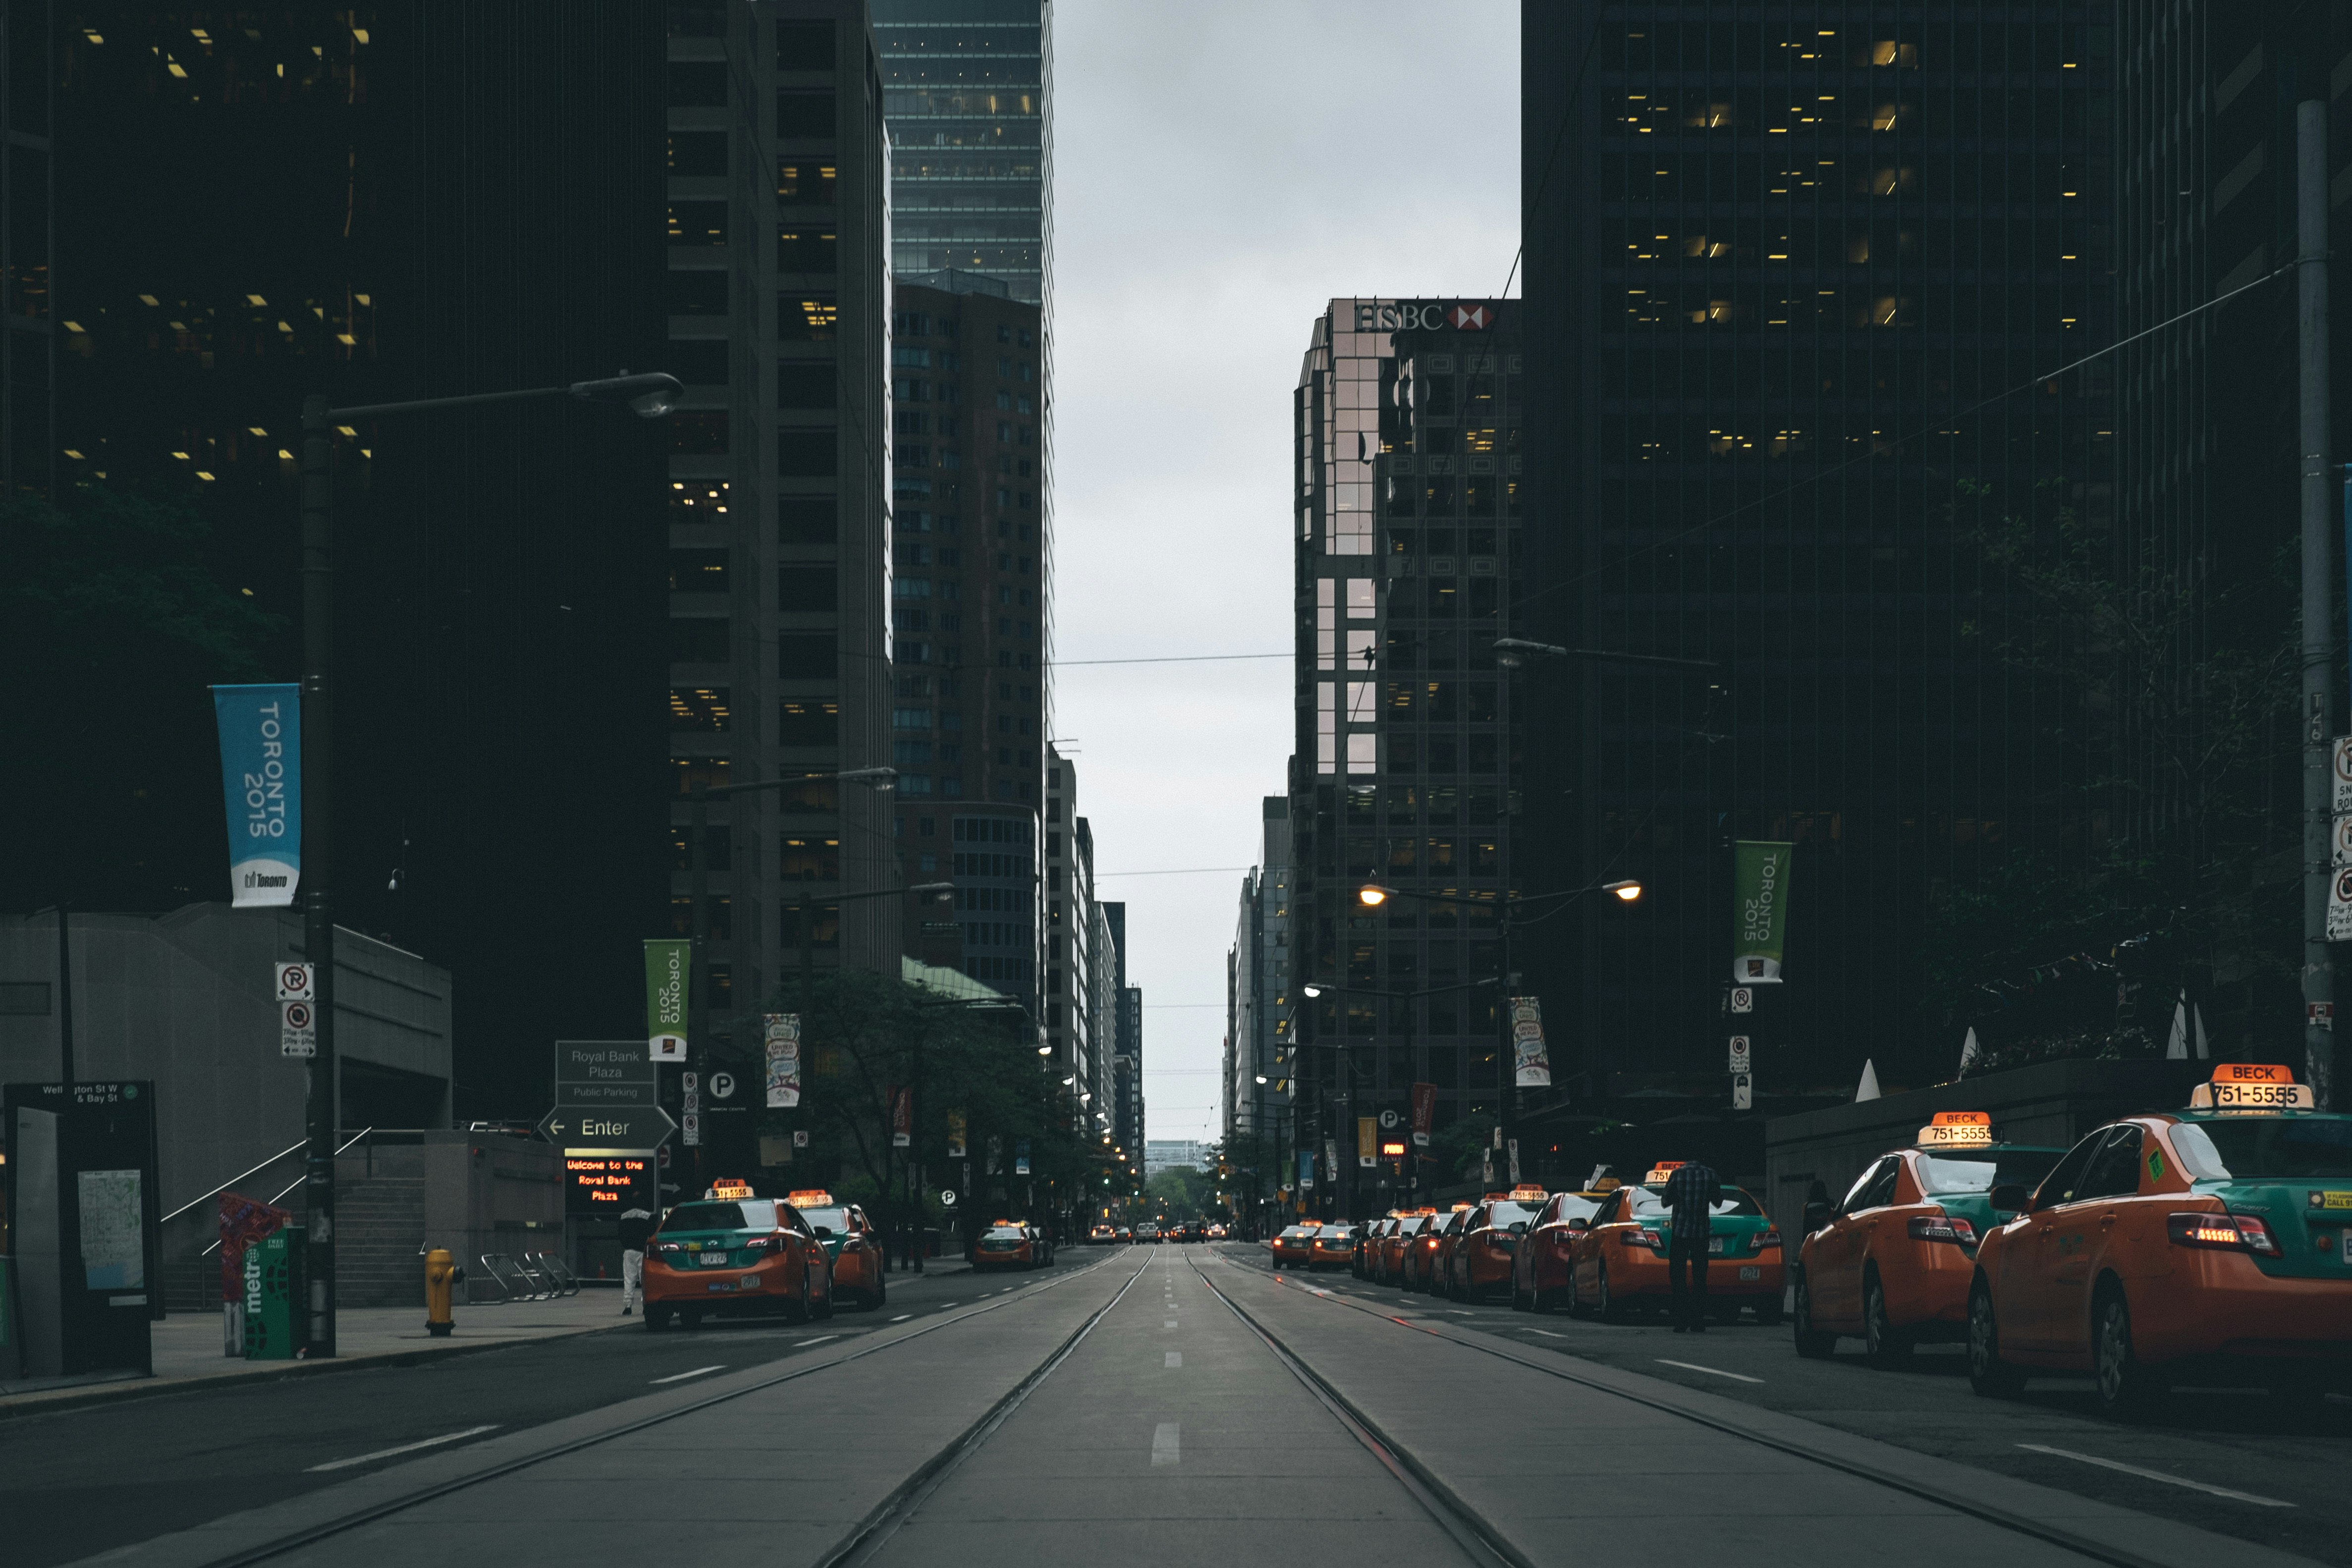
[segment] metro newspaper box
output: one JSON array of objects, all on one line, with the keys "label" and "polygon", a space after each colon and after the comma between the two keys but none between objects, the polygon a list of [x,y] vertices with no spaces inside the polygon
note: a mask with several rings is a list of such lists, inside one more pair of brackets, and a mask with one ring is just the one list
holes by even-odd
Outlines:
[{"label": "metro newspaper box", "polygon": [[251,1360],[295,1359],[304,1345],[307,1327],[304,1226],[292,1223],[247,1247],[244,1260],[246,1296],[244,1322],[245,1354]]}]

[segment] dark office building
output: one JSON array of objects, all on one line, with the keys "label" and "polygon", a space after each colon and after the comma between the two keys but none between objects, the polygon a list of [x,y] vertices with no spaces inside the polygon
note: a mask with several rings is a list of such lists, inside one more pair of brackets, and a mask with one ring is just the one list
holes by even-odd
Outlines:
[{"label": "dark office building", "polygon": [[714,803],[705,924],[712,968],[710,1030],[722,1054],[734,1048],[735,1023],[795,978],[804,951],[813,965],[899,972],[904,925],[897,900],[860,896],[892,885],[889,795],[833,773],[889,765],[890,450],[885,359],[889,318],[879,81],[863,0],[791,0],[758,6],[709,1],[669,7],[668,332],[670,359],[689,386],[669,465],[672,909],[675,930],[693,930],[688,797],[694,783],[805,778],[804,783]]},{"label": "dark office building", "polygon": [[[1275,1082],[1275,1097],[1255,1110],[1321,1162],[1328,1139],[1350,1150],[1342,1172],[1354,1178],[1354,1118],[1407,1103],[1413,1082],[1436,1085],[1435,1127],[1502,1110],[1492,989],[1461,988],[1499,968],[1495,911],[1413,894],[1494,900],[1509,883],[1515,753],[1510,689],[1495,648],[1517,568],[1519,359],[1517,302],[1342,298],[1317,321],[1295,395],[1296,747],[1291,766],[1287,971],[1275,976],[1251,965],[1251,1009],[1286,998],[1262,995],[1263,978],[1288,995],[1299,1052],[1255,1069]],[[1251,1051],[1286,1043],[1276,1017],[1253,1030]],[[1399,890],[1381,908],[1362,906],[1356,892],[1370,882]],[[1298,988],[1314,980],[1339,988],[1309,999]]]},{"label": "dark office building", "polygon": [[1638,876],[1650,890],[1637,909],[1589,902],[1524,934],[1519,964],[1542,998],[1562,1088],[1580,1103],[1682,1089],[1727,1107],[1722,1008],[1731,954],[1730,840],[1795,842],[1786,984],[1768,988],[1755,1023],[1760,1108],[1782,1092],[1851,1088],[1866,1058],[1889,1085],[1950,1078],[1960,1041],[1921,1007],[1931,910],[2010,858],[2029,852],[2079,869],[2092,850],[2084,768],[2012,652],[2032,632],[2021,587],[1990,562],[1979,532],[2066,509],[2095,531],[2115,521],[2113,381],[2105,369],[2051,374],[2112,340],[2115,7],[2086,0],[2005,8],[1916,5],[1606,5],[1580,1],[1523,6],[1527,427],[1547,434],[1528,452],[1525,585],[1507,616],[1516,632],[1549,643],[1716,662],[1716,674],[1578,659],[1535,664],[1515,677],[1528,747],[1518,883],[1530,893]]},{"label": "dark office building", "polygon": [[[114,526],[147,500],[192,510],[209,538],[124,528],[106,559],[129,581],[152,565],[195,602],[199,581],[240,611],[204,612],[247,644],[254,679],[299,674],[296,424],[306,393],[343,404],[535,388],[658,365],[661,13],[613,0],[574,6],[551,29],[536,7],[509,4],[289,5],[270,8],[11,1],[5,25],[11,135],[6,171],[5,483]],[[636,940],[661,923],[659,501],[665,425],[562,399],[347,423],[337,435],[336,914],[453,972],[457,1114],[536,1115],[555,1037],[629,1029],[643,1009]],[[42,760],[37,778],[9,771],[4,793],[52,831],[5,858],[10,902],[151,910],[220,897],[226,882],[219,768],[205,682],[224,677],[219,662],[165,653],[173,628],[147,616],[141,658],[86,674],[93,726],[61,749],[28,745],[56,716],[8,707],[6,754]],[[59,756],[89,787],[57,796]]]},{"label": "dark office building", "polygon": [[[2179,973],[2148,977],[2184,985],[2200,1007],[2217,1052],[2301,1062],[2301,733],[2293,711],[2272,710],[2252,746],[2202,744],[2184,769],[2171,743],[2200,704],[2200,667],[2243,659],[2259,670],[2285,653],[2298,613],[2299,394],[2295,275],[2259,283],[2297,255],[2297,104],[2318,99],[2330,110],[2327,184],[2332,254],[2343,255],[2351,200],[2352,7],[2339,3],[2250,6],[2178,0],[2119,9],[2117,41],[2117,161],[2116,333],[2126,340],[2229,294],[2236,298],[2116,355],[2118,549],[2154,581],[2187,587],[2174,659],[2145,674],[2140,721],[2116,737],[2115,771],[2132,785],[2111,798],[2116,836],[2167,863],[2194,858],[2217,870],[2191,892],[2211,900]],[[2334,462],[2352,456],[2348,319],[2339,296],[2332,324]],[[2341,664],[2330,735],[2346,731]],[[2296,677],[2280,676],[2282,699]]]},{"label": "dark office building", "polygon": [[942,956],[988,986],[1033,1003],[1036,990],[1045,674],[1045,561],[1042,546],[1045,465],[1042,416],[1041,312],[986,277],[950,272],[934,279],[942,287],[898,286],[891,347],[894,529],[892,621],[895,685],[890,730],[903,873],[908,883],[954,880],[962,957]]}]

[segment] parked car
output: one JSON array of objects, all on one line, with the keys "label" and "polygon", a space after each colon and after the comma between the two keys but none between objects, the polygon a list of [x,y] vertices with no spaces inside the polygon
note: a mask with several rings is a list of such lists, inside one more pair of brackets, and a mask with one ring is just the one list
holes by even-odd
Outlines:
[{"label": "parked car", "polygon": [[2102,1406],[2121,1413],[2150,1403],[2179,1380],[2266,1386],[2284,1399],[2315,1402],[2329,1392],[2352,1390],[2352,1116],[2316,1112],[2315,1094],[2283,1065],[2222,1062],[2185,1111],[2133,1116],[2096,1130],[2063,1156],[2030,1196],[2021,1185],[2002,1184],[1988,1196],[1992,1209],[2011,1216],[1980,1241],[1969,1291],[1967,1346],[1970,1382],[1980,1395],[2013,1396],[2036,1372],[2094,1375]]},{"label": "parked car", "polygon": [[[1569,1306],[1573,1314],[1597,1313],[1607,1322],[1623,1322],[1634,1312],[1664,1311],[1671,1298],[1665,1181],[1674,1165],[1654,1167],[1643,1185],[1623,1186],[1612,1193],[1576,1240]],[[1782,1316],[1784,1277],[1780,1237],[1757,1200],[1743,1189],[1727,1186],[1710,1218],[1707,1305],[1710,1316],[1727,1320],[1749,1308],[1762,1323],[1777,1323]]]}]

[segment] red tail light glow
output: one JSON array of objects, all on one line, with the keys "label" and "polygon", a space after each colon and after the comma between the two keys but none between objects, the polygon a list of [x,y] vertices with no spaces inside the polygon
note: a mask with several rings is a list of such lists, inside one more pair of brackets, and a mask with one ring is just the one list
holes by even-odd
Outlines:
[{"label": "red tail light glow", "polygon": [[1939,1215],[1915,1217],[1908,1221],[1907,1233],[1911,1239],[1948,1242],[1966,1247],[1974,1246],[1978,1239],[1971,1223],[1965,1218]]},{"label": "red tail light glow", "polygon": [[2266,1222],[2258,1217],[2242,1214],[2204,1212],[2170,1214],[2167,1217],[2168,1233],[2174,1245],[2240,1250],[2273,1258],[2281,1256],[2280,1249]]}]

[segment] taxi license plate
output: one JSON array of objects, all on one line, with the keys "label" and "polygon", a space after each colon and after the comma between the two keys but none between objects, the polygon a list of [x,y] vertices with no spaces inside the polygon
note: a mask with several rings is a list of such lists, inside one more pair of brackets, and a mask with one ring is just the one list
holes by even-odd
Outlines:
[{"label": "taxi license plate", "polygon": [[728,1262],[727,1253],[722,1252],[707,1252],[700,1255],[698,1261],[700,1267],[726,1267]]},{"label": "taxi license plate", "polygon": [[1713,1256],[1721,1256],[1725,1250],[1725,1238],[1711,1238],[1708,1244],[1708,1253]]},{"label": "taxi license plate", "polygon": [[2341,1246],[2343,1260],[2347,1265],[2352,1265],[2352,1229],[2347,1229],[2343,1234]]},{"label": "taxi license plate", "polygon": [[1759,1266],[1743,1266],[1739,1271],[1739,1279],[1744,1281],[1760,1280],[1761,1272]]}]

